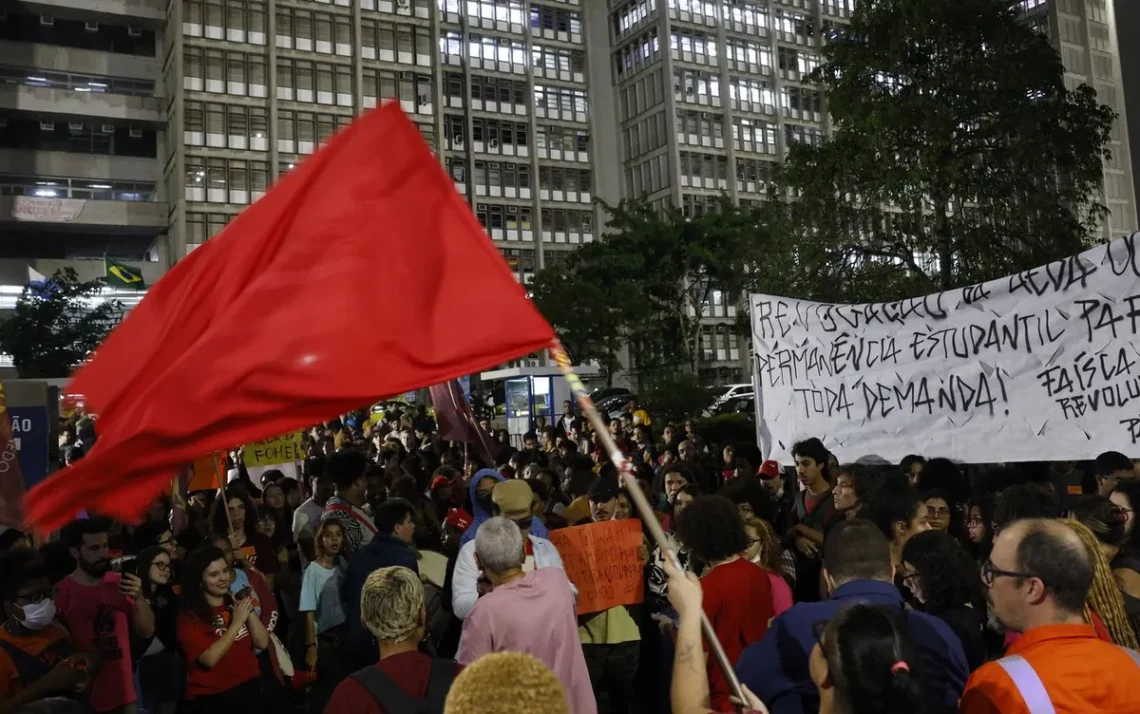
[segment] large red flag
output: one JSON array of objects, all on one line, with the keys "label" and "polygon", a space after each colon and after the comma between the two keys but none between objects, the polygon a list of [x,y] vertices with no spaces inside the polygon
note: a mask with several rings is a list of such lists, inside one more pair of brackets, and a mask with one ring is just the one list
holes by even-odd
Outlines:
[{"label": "large red flag", "polygon": [[42,530],[59,527],[82,508],[134,520],[185,465],[201,455],[298,429],[379,399],[472,373],[543,348],[553,337],[552,329],[534,308],[415,127],[393,102],[360,118],[282,180],[222,232],[186,257],[161,279],[80,370],[68,391],[85,395],[89,409],[98,415],[99,439],[87,457],[33,489],[25,499],[25,515]]}]

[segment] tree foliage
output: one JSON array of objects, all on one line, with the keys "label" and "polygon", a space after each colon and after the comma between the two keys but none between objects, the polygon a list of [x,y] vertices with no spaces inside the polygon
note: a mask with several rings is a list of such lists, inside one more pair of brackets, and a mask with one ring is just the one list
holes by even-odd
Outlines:
[{"label": "tree foliage", "polygon": [[661,210],[645,202],[628,201],[606,206],[608,237],[577,250],[565,264],[540,271],[532,285],[534,297],[543,313],[550,319],[575,359],[596,358],[608,367],[616,367],[619,348],[627,342],[637,370],[647,372],[681,367],[697,375],[702,363],[699,314],[717,297],[734,304],[744,292],[765,287],[776,291],[786,284],[788,265],[770,243],[773,237],[763,210],[736,207],[725,196],[715,208],[691,219],[672,207]]},{"label": "tree foliage", "polygon": [[0,327],[0,349],[9,354],[22,378],[50,378],[67,377],[97,346],[121,317],[122,307],[120,301],[108,300],[93,306],[93,298],[97,297],[104,286],[103,280],[81,282],[73,269],[65,268],[55,272],[43,286],[26,285],[17,301],[14,312]]},{"label": "tree foliage", "polygon": [[855,301],[893,299],[991,279],[1075,253],[1086,247],[1107,210],[1098,200],[1113,111],[1099,104],[1091,87],[1065,88],[1061,60],[1048,41],[1015,15],[1015,4],[1001,0],[871,0],[859,3],[848,28],[833,31],[822,49],[824,62],[810,77],[824,92],[836,128],[832,138],[818,146],[794,145],[780,173],[781,188],[795,198],[783,206],[782,228],[796,245],[803,271],[795,293],[822,299]]}]

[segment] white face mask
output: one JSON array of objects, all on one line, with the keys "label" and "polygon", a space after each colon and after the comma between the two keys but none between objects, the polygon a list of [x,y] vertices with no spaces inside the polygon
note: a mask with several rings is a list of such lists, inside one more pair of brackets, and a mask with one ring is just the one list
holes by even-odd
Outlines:
[{"label": "white face mask", "polygon": [[47,627],[52,622],[56,615],[57,611],[56,605],[53,599],[49,598],[37,603],[33,603],[23,606],[23,618],[21,621],[21,625],[29,630],[36,631],[40,631]]}]

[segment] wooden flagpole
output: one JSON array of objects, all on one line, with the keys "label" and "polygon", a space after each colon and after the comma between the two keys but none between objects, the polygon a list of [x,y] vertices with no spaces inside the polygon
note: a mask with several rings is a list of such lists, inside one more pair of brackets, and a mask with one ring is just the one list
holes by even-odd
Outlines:
[{"label": "wooden flagpole", "polygon": [[[619,450],[581,380],[574,371],[569,356],[556,338],[549,348],[549,353],[569,385],[583,413],[591,424],[604,449],[624,481],[624,485],[640,514],[645,525],[663,553],[667,555],[678,572],[685,572],[637,480],[633,465]],[[702,630],[710,650],[714,655],[735,697],[742,702],[747,701],[733,667],[728,659],[710,622],[702,609],[700,614]]]}]

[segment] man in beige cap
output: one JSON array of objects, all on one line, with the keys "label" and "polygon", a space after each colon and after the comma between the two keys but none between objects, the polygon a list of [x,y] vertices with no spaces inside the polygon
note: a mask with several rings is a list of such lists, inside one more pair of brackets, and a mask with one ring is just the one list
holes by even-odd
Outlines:
[{"label": "man in beige cap", "polygon": [[[518,479],[508,479],[496,484],[492,493],[492,500],[496,516],[501,516],[515,523],[524,536],[526,556],[522,566],[524,573],[543,567],[556,567],[564,570],[561,558],[556,548],[549,540],[531,534],[530,530],[533,519],[533,492],[526,481]],[[453,613],[463,620],[474,606],[480,596],[491,590],[485,579],[481,588],[480,581],[482,574],[475,557],[475,538],[467,541],[460,550],[453,575]]]}]

